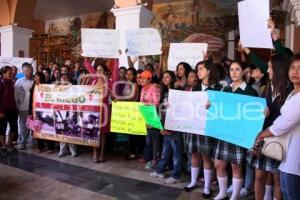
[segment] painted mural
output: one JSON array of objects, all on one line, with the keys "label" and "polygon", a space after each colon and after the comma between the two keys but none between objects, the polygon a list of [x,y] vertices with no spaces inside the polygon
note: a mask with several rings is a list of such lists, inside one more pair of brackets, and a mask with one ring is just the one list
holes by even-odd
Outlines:
[{"label": "painted mural", "polygon": [[[155,13],[155,17],[153,21],[153,27],[160,28],[164,43],[164,48],[168,48],[168,44],[171,42],[183,42],[181,41],[190,42],[205,42],[208,37],[215,43],[219,44],[219,49],[210,49],[217,55],[218,50],[223,48],[223,51],[226,47],[227,33],[235,29],[238,29],[238,22],[236,1],[226,0],[178,0],[165,3],[157,3],[153,5],[153,12]],[[280,0],[271,0],[273,10],[272,14],[279,28],[284,25],[285,14],[280,8]],[[194,38],[194,41],[189,41],[190,38]],[[223,46],[221,44],[223,40]]]},{"label": "painted mural", "polygon": [[[172,1],[156,0],[153,5],[152,10],[155,15],[152,24],[153,27],[158,28],[161,32],[165,51],[167,52],[168,48],[170,42],[205,42],[209,43],[209,49],[210,53],[215,54],[219,57],[223,56],[218,52],[226,52],[227,34],[230,31],[238,29],[238,20],[235,0],[176,0]],[[68,36],[68,42],[77,55],[80,50],[80,28],[114,28],[115,24],[115,18],[111,12],[108,11],[104,13],[95,13],[87,15],[73,17],[49,21],[46,22],[46,33],[53,35],[61,35]],[[272,14],[276,22],[280,29],[284,30],[284,24],[285,14],[280,8],[280,0],[271,0],[273,10]]]}]

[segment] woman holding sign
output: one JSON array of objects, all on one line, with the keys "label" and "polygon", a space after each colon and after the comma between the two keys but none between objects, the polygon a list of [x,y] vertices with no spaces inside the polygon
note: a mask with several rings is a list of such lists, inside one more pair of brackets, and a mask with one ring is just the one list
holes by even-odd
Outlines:
[{"label": "woman holding sign", "polygon": [[[233,200],[239,199],[240,190],[243,184],[243,168],[242,166],[245,160],[247,150],[243,148],[233,144],[223,141],[219,140],[217,144],[215,155],[215,165],[217,172],[217,176],[219,187],[219,194],[214,198],[217,200],[228,199],[226,191],[227,189],[228,180],[227,173],[226,169],[227,163],[231,163],[232,169],[233,178],[232,183],[233,190],[232,195],[230,199]],[[230,76],[232,80],[232,84],[222,90],[225,92],[228,92],[245,95],[254,96],[258,96],[257,92],[250,86],[246,84],[244,75],[244,71],[247,66],[240,62],[234,61],[230,66]]]},{"label": "woman holding sign", "polygon": [[[200,159],[202,158],[204,166],[204,189],[202,195],[203,198],[211,198],[211,182],[213,175],[213,163],[212,158],[214,149],[216,144],[216,140],[210,137],[198,135],[189,134],[187,139],[188,143],[188,150],[189,154],[192,154],[191,180],[191,183],[184,188],[188,192],[192,190],[196,187],[197,179],[199,173],[200,163]],[[215,64],[211,64],[207,61],[204,61],[197,63],[197,75],[200,81],[200,82],[197,86],[197,91],[217,90],[221,90],[222,86],[219,83],[219,75],[217,66]],[[191,78],[192,77],[188,76],[188,83]]]},{"label": "woman holding sign", "polygon": [[110,96],[109,87],[111,84],[111,82],[108,82],[107,76],[108,72],[108,69],[106,65],[96,65],[94,69],[90,62],[86,59],[85,58],[84,64],[86,68],[90,74],[89,76],[83,77],[83,79],[81,83],[83,85],[98,85],[102,87],[103,89],[103,103],[101,119],[100,138],[100,147],[98,148],[94,147],[93,152],[94,156],[94,162],[97,163],[101,163],[105,161],[104,158],[104,152],[106,139],[106,135],[109,131],[110,129],[109,124],[110,126],[110,111],[109,98]]}]

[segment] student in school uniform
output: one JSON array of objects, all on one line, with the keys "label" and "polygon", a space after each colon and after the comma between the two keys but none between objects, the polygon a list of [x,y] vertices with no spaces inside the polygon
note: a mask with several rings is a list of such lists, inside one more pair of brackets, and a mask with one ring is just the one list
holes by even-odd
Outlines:
[{"label": "student in school uniform", "polygon": [[[204,160],[203,161],[204,167],[204,189],[202,195],[203,198],[210,198],[212,193],[211,190],[211,182],[213,175],[213,163],[212,158],[214,150],[216,143],[216,139],[210,137],[190,134],[188,134],[187,139],[188,153],[192,155],[191,180],[190,184],[185,187],[185,191],[189,192],[196,188],[196,185],[199,172],[200,164],[200,159]],[[197,71],[197,75],[200,81],[197,86],[197,91],[217,90],[221,90],[222,88],[221,84],[219,84],[219,75],[217,65],[206,62],[200,62],[196,65]]]},{"label": "student in school uniform", "polygon": [[288,135],[288,145],[286,149],[285,156],[281,163],[279,167],[280,173],[280,184],[283,195],[285,200],[293,200],[300,199],[300,192],[299,188],[300,182],[300,156],[299,152],[300,148],[300,95],[300,54],[296,54],[291,60],[288,75],[293,87],[293,91],[289,94],[286,100],[280,110],[280,114],[274,121],[272,125],[259,134],[256,142],[259,142],[265,138],[276,136],[274,137],[278,137],[284,135]]},{"label": "student in school uniform", "polygon": [[[217,176],[219,187],[219,194],[213,199],[217,200],[228,199],[226,191],[228,182],[228,178],[226,169],[227,163],[231,163],[232,169],[233,178],[232,183],[232,195],[230,199],[233,200],[239,199],[240,190],[243,184],[243,170],[242,166],[244,163],[246,156],[246,149],[230,143],[223,141],[219,140],[216,147],[215,156],[215,165],[217,172]],[[237,61],[233,61],[230,66],[230,75],[232,82],[228,87],[224,88],[223,92],[227,92],[239,94],[251,96],[258,96],[257,92],[249,85],[246,84],[244,76],[244,71],[247,67],[242,63]]]},{"label": "student in school uniform", "polygon": [[[272,56],[269,62],[269,66],[268,70],[269,76],[269,81],[267,85],[266,90],[263,95],[264,98],[266,98],[268,110],[263,129],[269,127],[280,114],[280,110],[283,104],[286,99],[288,94],[291,90],[288,85],[288,79],[287,75],[288,67],[288,63],[282,55],[277,54]],[[278,169],[280,162],[262,155],[260,156],[255,156],[254,154],[248,154],[247,159],[250,165],[256,168],[255,177],[255,196],[257,200],[263,200],[264,196],[269,199],[273,199],[273,187],[267,184],[267,178],[271,177],[271,182],[274,182],[274,189],[275,193],[274,198],[278,200],[282,199],[282,196],[280,188],[279,171]]]}]

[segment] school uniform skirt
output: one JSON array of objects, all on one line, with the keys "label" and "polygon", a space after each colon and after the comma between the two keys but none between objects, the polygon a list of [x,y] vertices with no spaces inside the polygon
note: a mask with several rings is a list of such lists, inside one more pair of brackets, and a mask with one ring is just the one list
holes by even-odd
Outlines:
[{"label": "school uniform skirt", "polygon": [[251,166],[259,170],[266,171],[273,173],[279,173],[279,169],[280,162],[271,158],[267,157],[263,155],[259,156],[257,156],[249,152],[247,155],[246,159],[250,166]]},{"label": "school uniform skirt", "polygon": [[246,152],[248,151],[244,148],[224,141],[218,140],[215,151],[215,154],[214,158],[220,160],[226,161],[233,164],[240,165],[244,163],[246,156]]},{"label": "school uniform skirt", "polygon": [[206,136],[201,135],[189,134],[187,136],[187,149],[189,154],[194,153],[200,153],[200,154],[208,157],[212,157],[214,155],[214,151],[216,144],[216,139]]}]

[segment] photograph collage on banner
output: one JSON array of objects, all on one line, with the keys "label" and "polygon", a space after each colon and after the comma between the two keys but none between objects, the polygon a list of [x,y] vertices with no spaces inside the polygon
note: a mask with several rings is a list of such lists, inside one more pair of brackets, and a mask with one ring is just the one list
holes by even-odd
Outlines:
[{"label": "photograph collage on banner", "polygon": [[70,86],[40,85],[35,88],[33,106],[34,104],[34,119],[40,121],[42,125],[40,132],[34,132],[34,137],[83,145],[92,146],[98,146],[99,144],[101,122],[102,106],[102,90],[96,86]]}]

